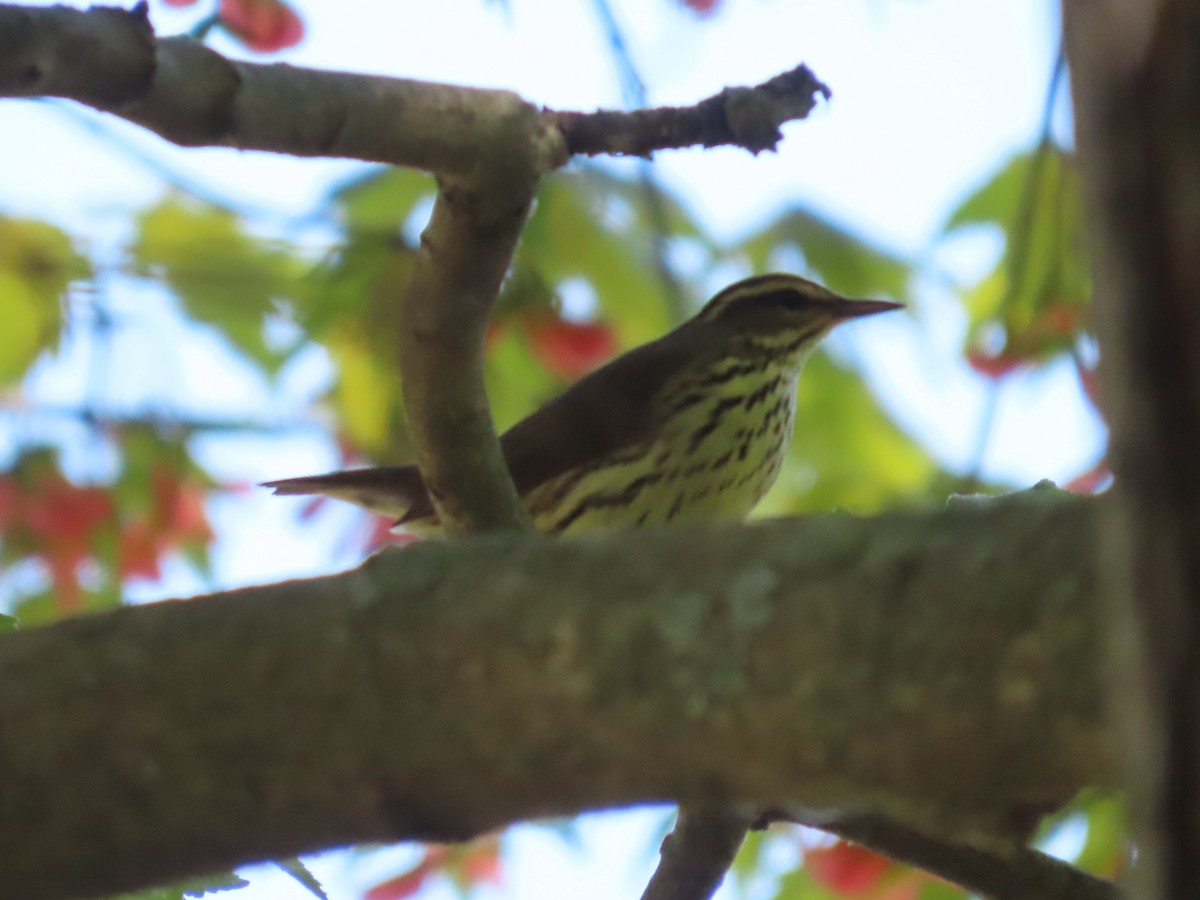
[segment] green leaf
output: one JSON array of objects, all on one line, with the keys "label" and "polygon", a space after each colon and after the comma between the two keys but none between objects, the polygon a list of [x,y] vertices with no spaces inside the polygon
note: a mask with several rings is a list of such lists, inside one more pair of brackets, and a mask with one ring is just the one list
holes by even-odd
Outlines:
[{"label": "green leaf", "polygon": [[66,232],[48,223],[36,220],[0,217],[0,270],[13,272],[23,279],[47,302],[56,301],[61,298],[72,281],[88,278],[92,275],[91,267],[87,260],[76,252],[70,237]]},{"label": "green leaf", "polygon": [[858,512],[871,512],[924,497],[939,469],[923,448],[894,425],[856,374],[837,365],[826,353],[818,352],[808,361],[799,381],[796,427],[790,453],[779,481],[756,511],[761,515],[823,511],[845,507]]},{"label": "green leaf", "polygon": [[729,871],[733,877],[740,891],[744,890],[748,882],[762,866],[767,839],[767,829],[760,828],[748,831],[745,838],[734,859]]},{"label": "green leaf", "polygon": [[793,209],[741,244],[740,248],[756,271],[765,271],[771,264],[771,258],[782,249],[791,247],[800,251],[810,272],[832,290],[850,297],[906,297],[912,266],[899,257],[871,244],[840,225],[805,209]]},{"label": "green leaf", "polygon": [[290,875],[320,900],[330,900],[319,881],[298,857],[291,857],[275,861],[277,866]]},{"label": "green leaf", "polygon": [[338,369],[339,377],[331,399],[339,421],[341,433],[357,448],[372,456],[382,456],[397,438],[401,405],[400,386],[395,364],[380,360],[357,330],[346,330],[325,335],[325,344]]},{"label": "green leaf", "polygon": [[436,193],[436,185],[431,176],[417,170],[399,167],[388,167],[352,181],[337,189],[332,196],[333,202],[340,207],[348,230],[352,232],[398,232],[421,200]]},{"label": "green leaf", "polygon": [[57,347],[62,332],[63,318],[63,299],[72,281],[90,276],[90,268],[87,262],[75,252],[70,238],[65,232],[45,222],[0,217],[0,308],[3,312],[3,326],[0,330],[0,384],[14,383],[20,380],[43,352]]},{"label": "green leaf", "polygon": [[110,900],[187,900],[201,897],[210,894],[235,891],[248,886],[249,882],[232,872],[224,872],[191,879],[171,885],[138,892],[121,894]]},{"label": "green leaf", "polygon": [[487,356],[485,373],[487,390],[496,427],[502,432],[561,391],[561,385],[550,376],[534,356],[523,334],[516,327],[505,327],[501,333],[493,340]]},{"label": "green leaf", "polygon": [[946,233],[968,225],[997,224],[1004,232],[1005,250],[995,269],[976,285],[965,289],[965,303],[970,316],[969,345],[979,346],[985,337],[999,329],[1004,346],[987,350],[1010,359],[1040,361],[1072,348],[1080,332],[1087,330],[1092,292],[1079,175],[1070,154],[1048,143],[1033,151],[1016,155],[951,214],[945,228]]},{"label": "green leaf", "polygon": [[0,613],[0,633],[18,630],[19,628],[18,618]]},{"label": "green leaf", "polygon": [[1007,229],[1017,216],[1024,188],[1028,178],[1033,154],[1027,150],[1013,156],[989,179],[969,194],[951,213],[942,229],[943,235],[968,225],[995,224]]},{"label": "green leaf", "polygon": [[668,329],[670,322],[666,295],[654,265],[649,243],[634,236],[646,232],[646,224],[636,219],[618,232],[606,221],[602,200],[593,194],[585,177],[562,173],[542,184],[534,214],[525,230],[516,258],[517,264],[538,273],[547,284],[555,287],[570,278],[582,278],[593,287],[605,319],[611,322],[624,348],[656,338]]},{"label": "green leaf", "polygon": [[[569,175],[579,191],[601,210],[619,200],[633,217],[632,223],[624,223],[623,231],[632,225],[634,230],[647,232],[660,227],[670,236],[693,238],[709,249],[715,251],[716,245],[705,231],[673,194],[659,186],[655,191],[640,178],[624,176],[600,165],[584,164]],[[622,210],[613,210],[608,219],[614,218]]]},{"label": "green leaf", "polygon": [[1087,819],[1087,834],[1084,845],[1075,861],[1075,865],[1084,870],[1104,877],[1113,877],[1127,857],[1130,828],[1125,802],[1118,794],[1097,790],[1085,790],[1077,801]]},{"label": "green leaf", "polygon": [[57,595],[52,589],[29,594],[23,597],[14,605],[13,610],[17,619],[27,627],[50,623],[59,619],[62,615]]},{"label": "green leaf", "polygon": [[777,891],[774,900],[841,900],[837,896],[814,880],[811,874],[801,867],[788,872],[780,878]]},{"label": "green leaf", "polygon": [[57,308],[51,317],[46,315],[46,308],[35,290],[23,279],[13,272],[0,269],[0,307],[3,311],[3,326],[0,330],[0,384],[11,384],[19,381],[43,351],[57,345],[61,327]]},{"label": "green leaf", "polygon": [[187,314],[199,322],[214,326],[231,344],[269,372],[277,371],[286,354],[267,345],[264,335],[265,319],[275,311],[277,302],[300,295],[304,289],[302,276],[306,267],[279,246],[246,234],[236,216],[227,210],[170,197],[140,217],[138,235],[131,250],[137,271],[164,280],[178,295]]},{"label": "green leaf", "polygon": [[945,882],[931,880],[927,884],[923,885],[918,896],[920,900],[966,900],[969,895],[963,890]]}]

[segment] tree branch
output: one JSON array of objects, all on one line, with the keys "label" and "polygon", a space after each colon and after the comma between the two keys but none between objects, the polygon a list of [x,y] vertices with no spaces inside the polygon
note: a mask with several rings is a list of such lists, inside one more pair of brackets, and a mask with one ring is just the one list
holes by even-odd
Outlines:
[{"label": "tree branch", "polygon": [[940,835],[935,836],[877,814],[840,815],[831,821],[800,822],[873,849],[901,862],[918,867],[953,882],[975,894],[998,900],[1119,900],[1123,895],[1113,883],[1089,874],[1047,855],[1017,844],[996,842],[990,848]]},{"label": "tree branch", "polygon": [[446,533],[455,535],[493,531],[532,530],[532,522],[518,498],[493,426],[484,383],[484,340],[490,312],[532,202],[536,177],[504,158],[502,147],[491,182],[457,183],[442,182],[431,219],[423,235],[403,304],[399,337],[401,382],[405,407],[421,473]]},{"label": "tree branch", "polygon": [[343,575],[129,608],[3,637],[0,646],[0,884],[27,900],[120,891],[217,868],[355,842],[461,838],[517,820],[648,802],[826,811],[869,810],[935,833],[994,834],[1018,810],[1063,803],[1083,786],[1111,782],[1097,650],[1102,615],[1093,602],[1093,522],[1098,502],[1022,496],[1001,504],[862,520],[841,516],[740,527],[656,531],[561,541],[502,535],[390,551]]},{"label": "tree branch", "polygon": [[754,812],[737,810],[727,807],[712,808],[691,806],[680,808],[675,825],[663,842],[660,861],[640,900],[691,900],[710,897],[721,884],[741,845],[749,828],[757,817]]},{"label": "tree branch", "polygon": [[[461,87],[402,79],[315,70],[280,64],[265,65],[230,60],[188,37],[154,38],[143,3],[130,11],[102,6],[83,11],[64,7],[30,8],[0,3],[0,97],[56,96],[71,99],[134,122],[177,144],[188,146],[223,146],[277,152],[303,157],[344,157],[409,166],[437,172],[471,176],[513,118],[521,119],[536,110],[512,92]],[[542,172],[560,166],[566,159],[561,136],[545,130],[536,146]]]},{"label": "tree branch", "polygon": [[832,93],[804,64],[754,87],[727,88],[691,107],[664,107],[628,112],[602,111],[587,113],[560,111],[552,114],[567,143],[570,154],[647,156],[654,150],[700,145],[706,147],[725,145],[740,146],[756,154],[764,150],[773,150],[782,138],[779,128],[785,122],[805,118],[815,105],[817,96],[830,97]]},{"label": "tree branch", "polygon": [[1115,477],[1114,498],[1106,528],[1105,578],[1111,623],[1114,709],[1126,762],[1134,844],[1138,847],[1137,897],[1191,898],[1200,882],[1200,578],[1200,486],[1194,455],[1200,443],[1200,209],[1200,127],[1195,112],[1200,101],[1200,12],[1195,3],[1173,0],[1133,5],[1107,0],[1064,2],[1066,39],[1076,103],[1078,140],[1089,208],[1103,392],[1112,434],[1109,455]]},{"label": "tree branch", "polygon": [[756,152],[776,144],[780,122],[805,116],[825,88],[804,66],[754,88],[731,89],[692,108],[589,114],[540,111],[513,93],[230,60],[189,38],[155,38],[143,2],[129,11],[104,6],[82,11],[60,6],[36,9],[0,4],[0,96],[54,96],[70,98],[127,119],[185,146],[218,145],[310,156],[349,157],[421,168],[438,174],[440,191],[403,304],[403,327],[398,343],[403,394],[419,464],[444,528],[452,534],[531,527],[510,480],[491,421],[483,381],[483,337],[492,304],[511,259],[540,177],[565,162],[571,152],[637,152],[691,144],[738,143]]},{"label": "tree branch", "polygon": [[[123,117],[183,146],[226,146],[291,154],[364,159],[471,177],[479,160],[490,157],[497,128],[536,109],[512,92],[462,87],[386,77],[314,70],[282,64],[265,65],[231,60],[187,37],[155,38],[142,3],[131,10],[98,6],[84,11],[61,6],[34,8],[0,3],[0,97],[61,96]],[[756,152],[776,146],[781,123],[807,116],[818,94],[829,96],[829,90],[802,65],[753,88],[729,88],[693,107],[594,113],[542,111],[535,153],[542,173],[564,164],[569,153],[646,155],[656,149],[733,144]]]}]

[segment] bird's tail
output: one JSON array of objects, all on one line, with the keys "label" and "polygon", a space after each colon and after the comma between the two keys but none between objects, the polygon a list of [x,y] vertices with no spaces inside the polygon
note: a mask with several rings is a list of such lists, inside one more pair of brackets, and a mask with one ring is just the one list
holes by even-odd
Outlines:
[{"label": "bird's tail", "polygon": [[353,503],[375,513],[393,518],[402,524],[426,518],[433,513],[428,495],[418,469],[415,465],[406,465],[357,469],[265,482],[261,486],[270,488],[278,495],[321,495]]}]

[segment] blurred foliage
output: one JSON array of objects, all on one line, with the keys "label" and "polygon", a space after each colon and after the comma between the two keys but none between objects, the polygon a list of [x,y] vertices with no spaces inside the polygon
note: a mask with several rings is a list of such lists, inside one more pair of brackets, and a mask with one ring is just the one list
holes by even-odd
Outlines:
[{"label": "blurred foliage", "polygon": [[133,893],[118,895],[110,900],[193,900],[204,897],[217,897],[247,886],[249,882],[231,872],[226,872],[189,880],[176,884]]},{"label": "blurred foliage", "polygon": [[280,302],[299,300],[306,283],[302,277],[306,268],[286,247],[277,247],[248,233],[234,212],[170,196],[138,217],[138,234],[130,250],[135,271],[163,283],[181,300],[184,316],[196,323],[213,327],[238,350],[270,374],[276,372],[285,356],[266,344],[263,323]]},{"label": "blurred foliage", "polygon": [[[328,419],[347,462],[404,460],[410,452],[396,372],[397,300],[411,276],[420,227],[435,193],[432,178],[404,170],[373,169],[334,190],[322,218],[332,236],[315,259],[312,249],[257,232],[236,212],[176,194],[137,214],[122,268],[89,257],[69,234],[44,222],[0,218],[0,300],[8,326],[0,331],[0,384],[19,385],[38,361],[52,363],[76,300],[96,300],[102,272],[105,290],[123,290],[137,280],[172,298],[181,320],[211,335],[270,386],[300,354],[320,348],[337,374],[315,402]],[[697,309],[713,272],[744,274],[802,261],[802,270],[846,295],[912,300],[916,267],[810,209],[790,208],[732,246],[718,243],[677,197],[650,195],[645,183],[596,166],[580,166],[545,181],[498,302],[487,340],[487,382],[496,422],[506,428],[604,359],[667,331],[681,308]],[[118,603],[128,578],[157,578],[164,558],[179,555],[205,574],[212,534],[204,504],[215,484],[193,459],[192,439],[205,425],[154,420],[101,427],[92,409],[101,451],[117,460],[111,480],[79,484],[64,471],[58,446],[41,441],[21,445],[0,477],[0,563],[36,576],[7,583],[13,617],[0,617],[0,630]],[[970,323],[965,355],[989,379],[1071,353],[1086,387],[1091,375],[1076,351],[1090,324],[1090,292],[1075,169],[1070,154],[1046,144],[1014,157],[958,206],[945,225],[947,238],[976,227],[1002,233],[1005,249],[988,276],[961,289]],[[772,515],[846,508],[864,513],[940,497],[952,477],[888,415],[855,372],[824,351],[812,358],[800,383],[796,432],[787,466],[758,513]],[[750,836],[734,868],[735,881],[745,886],[761,875],[769,847],[788,840],[807,865],[776,877],[775,895],[784,900],[827,900],[832,897],[947,900],[962,892],[843,843],[801,846],[791,830]],[[373,898],[405,897],[434,877],[450,876],[461,888],[497,877],[499,843],[491,839],[459,849],[429,848],[414,868],[374,887]],[[1119,803],[1099,795],[1082,798],[1049,826],[1080,822],[1087,836],[1077,861],[1093,871],[1110,875],[1124,860],[1125,832]],[[653,254],[660,219],[669,223],[669,241],[695,261],[678,297]],[[219,880],[136,895],[142,900],[238,886]]]},{"label": "blurred foliage", "polygon": [[64,301],[68,287],[73,281],[85,279],[91,275],[89,263],[75,248],[72,240],[64,231],[48,223],[26,219],[13,219],[0,216],[0,308],[3,312],[3,326],[0,330],[0,387],[17,382],[40,355],[57,347],[63,329]]},{"label": "blurred foliage", "polygon": [[1005,235],[1004,250],[993,271],[964,293],[964,304],[970,318],[967,354],[972,365],[984,375],[999,376],[1021,366],[1034,365],[1074,349],[1081,336],[1091,330],[1091,285],[1078,172],[1070,154],[1047,141],[1031,152],[1017,154],[951,213],[944,229],[947,236],[975,226],[1000,230]]}]

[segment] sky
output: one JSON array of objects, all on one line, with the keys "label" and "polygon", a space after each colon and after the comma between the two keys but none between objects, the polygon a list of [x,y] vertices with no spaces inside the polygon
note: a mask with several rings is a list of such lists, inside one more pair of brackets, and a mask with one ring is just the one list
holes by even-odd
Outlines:
[{"label": "sky", "polygon": [[[1022,0],[727,0],[718,16],[705,21],[665,0],[613,0],[651,104],[691,104],[729,85],[754,84],[805,61],[834,92],[806,121],[788,125],[778,154],[723,149],[659,153],[656,172],[719,237],[733,241],[787,204],[800,202],[827,214],[894,252],[931,264],[914,317],[883,317],[834,335],[835,352],[864,364],[864,376],[900,422],[953,471],[973,467],[991,387],[962,363],[963,316],[947,290],[955,279],[972,279],[990,267],[1000,249],[996,236],[981,232],[943,243],[939,231],[951,207],[1013,153],[1035,142],[1058,41],[1057,3]],[[290,159],[261,153],[177,148],[118,120],[59,103],[3,101],[0,115],[0,214],[48,217],[110,254],[128,234],[127,210],[148,206],[165,191],[159,168],[250,211],[257,227],[270,234],[318,206],[331,186],[363,169],[351,161]],[[310,29],[303,45],[276,58],[300,65],[512,89],[540,105],[578,110],[622,106],[621,84],[590,0],[423,0],[295,0]],[[260,384],[203,334],[182,331],[170,309],[142,291],[125,287],[119,303],[141,316],[104,391],[119,408],[162,408],[303,417],[332,374],[319,353],[289,369],[278,389]],[[1103,452],[1104,430],[1081,399],[1071,370],[1053,367],[1004,381],[982,463],[984,474],[1018,488],[1046,476],[1063,482],[1090,467]],[[579,826],[578,848],[543,829],[521,828],[508,843],[510,862],[505,889],[480,896],[577,897],[636,896],[652,865],[661,812],[590,817]],[[356,562],[348,551],[330,551],[330,534],[349,526],[352,513],[333,513],[323,530],[297,528],[294,505],[242,493],[215,499],[210,509],[223,537],[214,550],[216,585],[201,583],[182,566],[170,567],[164,583],[135,586],[134,598],[148,599],[326,571]],[[201,442],[197,448],[215,475],[239,483],[324,470],[336,460],[329,438],[317,428],[286,441]],[[27,389],[32,399],[71,405],[97,389],[87,381],[87,341],[71,339],[57,359],[39,366]],[[334,884],[364,886],[403,867],[404,849],[354,869],[340,856],[321,858],[316,870]],[[307,898],[285,875],[266,872],[245,900]],[[160,35],[188,27],[197,14],[151,4]],[[0,462],[35,426],[0,417]],[[103,466],[82,443],[74,453],[78,471]],[[214,47],[244,57],[245,49],[217,37]]]}]

